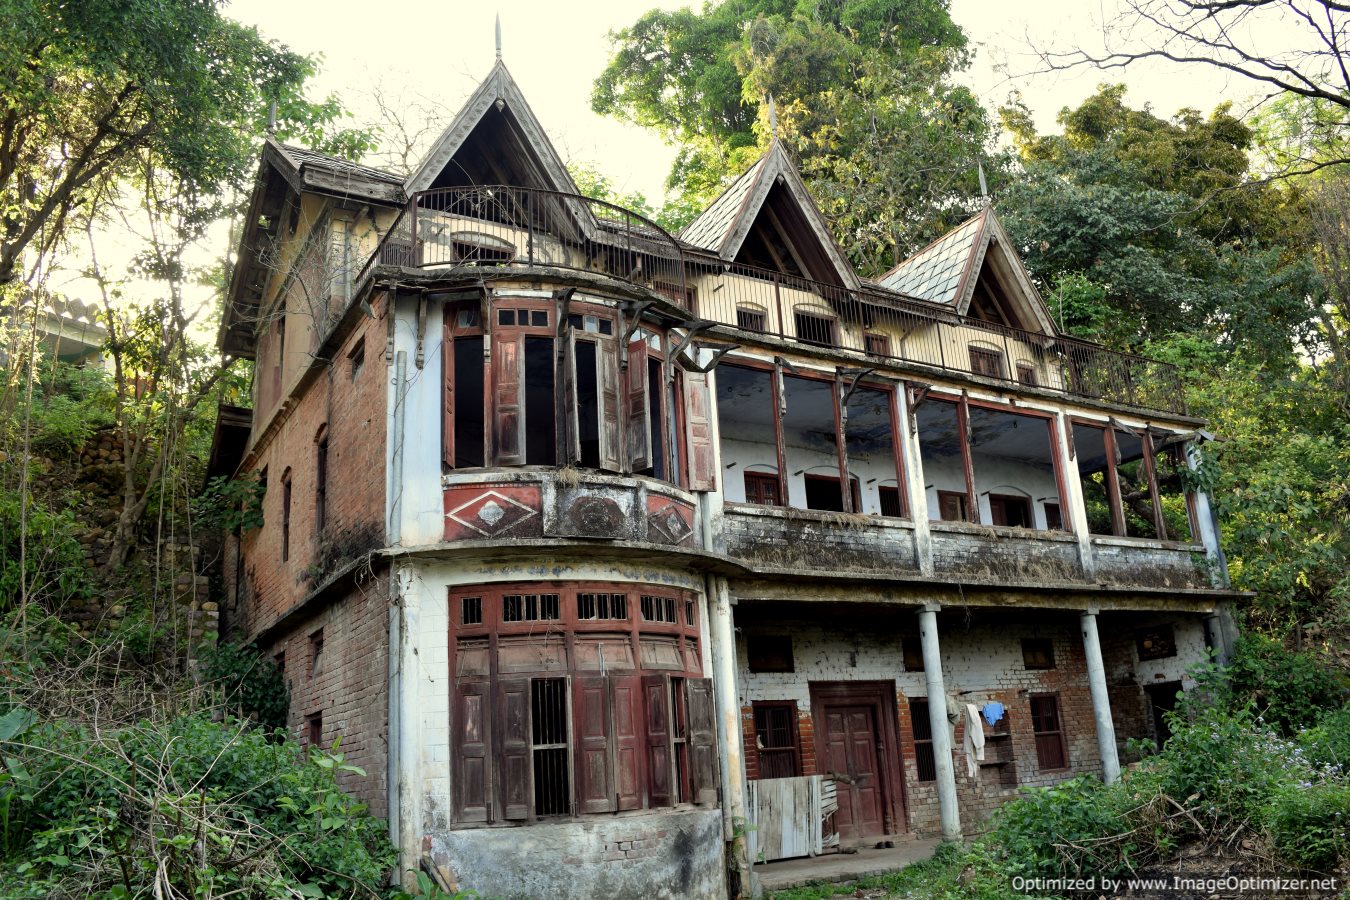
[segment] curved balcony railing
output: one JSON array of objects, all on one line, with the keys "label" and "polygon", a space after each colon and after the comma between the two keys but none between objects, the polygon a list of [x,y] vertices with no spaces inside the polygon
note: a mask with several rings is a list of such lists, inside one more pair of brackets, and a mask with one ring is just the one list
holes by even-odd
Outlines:
[{"label": "curved balcony railing", "polygon": [[690,311],[685,290],[683,254],[677,241],[657,224],[622,207],[583,196],[545,190],[503,186],[475,186],[428,190],[414,195],[379,244],[357,280],[364,279],[375,265],[392,265],[428,268],[470,268],[511,264],[554,267],[604,275],[645,286]]},{"label": "curved balcony railing", "polygon": [[458,270],[511,265],[545,266],[602,275],[638,285],[664,296],[693,316],[796,342],[862,352],[880,359],[893,359],[1091,399],[1180,414],[1187,412],[1176,367],[1068,337],[1029,332],[968,317],[873,286],[855,290],[689,252],[656,223],[619,206],[578,195],[523,187],[477,186],[428,190],[412,196],[358,277],[359,284],[379,265]]}]

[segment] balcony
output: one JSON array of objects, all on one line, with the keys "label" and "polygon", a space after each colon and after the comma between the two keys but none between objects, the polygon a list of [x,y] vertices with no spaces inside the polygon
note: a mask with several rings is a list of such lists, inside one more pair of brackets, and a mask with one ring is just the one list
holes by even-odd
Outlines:
[{"label": "balcony", "polygon": [[1187,414],[1176,367],[1068,337],[1029,332],[967,317],[870,285],[856,290],[721,260],[686,249],[660,226],[629,210],[588,197],[519,187],[477,186],[429,190],[412,196],[356,279],[361,285],[381,266],[466,274],[484,268],[539,267],[586,273],[628,283],[664,297],[691,316],[785,341],[858,353],[872,359],[920,366],[939,374],[951,373],[1092,400],[1179,415]]}]

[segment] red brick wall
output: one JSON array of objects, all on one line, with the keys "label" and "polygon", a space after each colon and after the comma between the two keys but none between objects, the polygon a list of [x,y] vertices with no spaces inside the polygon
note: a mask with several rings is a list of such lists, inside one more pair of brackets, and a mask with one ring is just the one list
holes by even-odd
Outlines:
[{"label": "red brick wall", "polygon": [[[384,544],[386,413],[386,370],[383,360],[385,322],[363,316],[327,366],[301,395],[288,401],[291,410],[276,432],[263,442],[251,471],[267,471],[268,489],[263,501],[264,525],[243,536],[244,576],[233,624],[246,635],[254,635],[272,624],[345,561]],[[328,439],[327,516],[322,534],[316,529],[317,437],[324,426]],[[291,481],[290,550],[287,560],[282,561],[283,477],[289,468]],[[363,340],[365,362],[360,372],[352,378],[350,355]],[[227,602],[233,599],[234,565],[226,564]]]},{"label": "red brick wall", "polygon": [[[303,746],[308,744],[308,720],[317,713],[321,718],[321,745],[327,750],[340,738],[339,752],[345,754],[345,762],[365,769],[366,777],[340,772],[338,777],[342,787],[368,805],[373,815],[384,816],[386,809],[388,635],[387,616],[389,583],[384,575],[364,580],[313,615],[296,623],[264,649],[275,658],[284,653],[284,677],[290,692],[289,734]],[[323,646],[316,661],[312,636],[322,628]]]}]

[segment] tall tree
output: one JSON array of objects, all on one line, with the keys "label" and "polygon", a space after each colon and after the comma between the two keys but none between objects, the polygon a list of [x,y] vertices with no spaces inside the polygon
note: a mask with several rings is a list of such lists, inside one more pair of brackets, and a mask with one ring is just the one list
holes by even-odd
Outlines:
[{"label": "tall tree", "polygon": [[[684,211],[696,211],[756,158],[771,137],[765,101],[772,95],[779,113],[779,136],[793,148],[843,232],[856,261],[866,269],[884,268],[941,225],[928,220],[915,228],[899,226],[916,210],[934,210],[939,204],[913,188],[926,176],[943,188],[953,182],[950,172],[963,171],[975,185],[976,159],[991,130],[970,93],[950,86],[946,78],[969,63],[965,35],[950,17],[946,0],[841,0],[820,3],[786,0],[726,0],[697,12],[652,10],[631,26],[612,35],[616,53],[596,83],[592,99],[595,111],[620,116],[654,129],[680,150],[668,181]],[[865,198],[857,196],[859,186],[878,189]]]},{"label": "tall tree", "polygon": [[[1061,323],[1071,329],[1094,317],[1103,330],[1095,336],[1128,348],[1179,331],[1203,331],[1228,346],[1259,347],[1267,360],[1292,363],[1291,343],[1310,341],[1316,316],[1311,299],[1315,288],[1298,198],[1254,178],[1248,162],[1253,133],[1222,104],[1209,117],[1184,109],[1169,121],[1126,105],[1124,85],[1103,86],[1078,107],[1060,112],[1061,134],[1038,135],[1026,108],[1015,100],[1001,114],[1021,157],[1025,173],[1000,196],[1000,207],[1030,266],[1055,305],[1084,317]],[[1072,302],[1089,296],[1085,283],[1097,288],[1097,309]]]},{"label": "tall tree", "polygon": [[266,120],[269,101],[276,101],[284,112],[302,112],[311,133],[341,113],[335,102],[306,104],[300,89],[314,63],[222,15],[219,3],[205,0],[0,0],[0,151],[0,286],[18,279],[25,252],[49,249],[62,241],[72,210],[108,193],[99,190],[99,182],[128,175],[142,151],[154,153],[158,165],[200,195],[215,194],[244,182],[250,167],[252,142]]}]

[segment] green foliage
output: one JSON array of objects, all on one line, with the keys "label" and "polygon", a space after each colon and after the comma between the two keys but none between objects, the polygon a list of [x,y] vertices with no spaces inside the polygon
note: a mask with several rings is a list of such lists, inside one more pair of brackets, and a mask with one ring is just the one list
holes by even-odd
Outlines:
[{"label": "green foliage", "polygon": [[1264,826],[1275,848],[1282,858],[1298,868],[1330,873],[1350,860],[1350,784],[1343,780],[1317,781],[1282,787],[1274,796],[1263,815]]},{"label": "green foliage", "polygon": [[40,504],[31,502],[27,505],[25,546],[21,555],[21,521],[24,517],[23,505],[17,492],[0,489],[0,612],[5,611],[22,596],[22,586],[26,585],[29,597],[44,608],[55,609],[71,598],[89,596],[93,590],[93,582],[84,562],[83,549],[76,536],[82,527],[71,510],[52,511]]},{"label": "green foliage", "polygon": [[1341,677],[1310,653],[1290,651],[1272,638],[1250,632],[1239,639],[1229,666],[1199,678],[1201,691],[1193,696],[1204,696],[1208,702],[1219,702],[1239,716],[1248,708],[1282,735],[1289,736],[1317,722],[1323,712],[1340,706],[1345,698],[1345,686]]},{"label": "green foliage", "polygon": [[[31,445],[35,453],[61,458],[75,455],[97,431],[113,424],[113,395],[106,375],[97,370],[41,359],[33,369],[40,380],[35,384],[31,415]],[[11,430],[17,430],[19,422],[11,422]]]},{"label": "green foliage", "polygon": [[209,479],[200,494],[193,499],[193,510],[199,525],[236,534],[259,528],[264,524],[263,509],[265,487],[257,477],[232,478],[225,476],[216,476]]},{"label": "green foliage", "polygon": [[25,891],[41,891],[50,896],[147,895],[156,876],[165,880],[177,895],[215,896],[234,891],[254,897],[376,896],[395,855],[384,834],[388,828],[340,790],[335,777],[339,772],[364,775],[338,752],[302,754],[293,743],[279,744],[236,721],[213,722],[191,714],[160,724],[147,723],[95,735],[70,725],[44,725],[30,732],[21,743],[5,745],[5,752],[22,761],[40,788],[25,805],[29,826],[20,862],[0,870],[0,896],[26,896]]},{"label": "green foliage", "polygon": [[1334,768],[1344,775],[1350,775],[1350,705],[1326,712],[1315,725],[1298,734],[1298,743],[1310,763],[1323,768]]},{"label": "green foliage", "polygon": [[227,708],[269,730],[284,730],[289,707],[289,693],[282,674],[273,660],[263,655],[255,646],[230,643],[221,643],[204,653],[201,660],[201,681],[221,691]]},{"label": "green foliage", "polygon": [[874,891],[885,890],[890,897],[903,897],[912,900],[1024,900],[1027,896],[1011,888],[1010,876],[1000,870],[998,863],[982,844],[971,847],[955,844],[941,844],[931,858],[908,866],[896,873],[865,878],[848,884],[820,884],[776,892],[770,895],[770,900],[817,900],[837,896],[875,896]]}]

